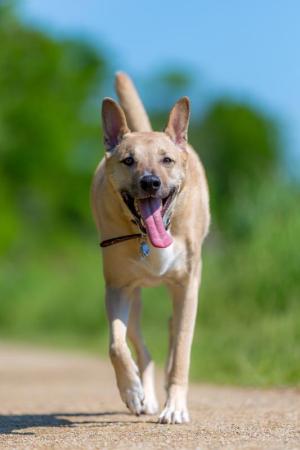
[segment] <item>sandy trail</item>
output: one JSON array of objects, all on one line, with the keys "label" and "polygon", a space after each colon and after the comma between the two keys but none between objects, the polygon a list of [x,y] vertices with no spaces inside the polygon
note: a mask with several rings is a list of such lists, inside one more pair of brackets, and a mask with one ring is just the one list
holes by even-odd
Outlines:
[{"label": "sandy trail", "polygon": [[[190,390],[190,410],[192,421],[190,425],[156,425],[156,417],[147,416],[137,417],[128,414],[117,393],[112,370],[109,363],[94,357],[60,353],[52,351],[2,344],[0,348],[0,448],[23,449],[49,448],[54,449],[89,449],[100,448],[149,449],[172,448],[176,449],[237,448],[259,449],[264,448],[282,449],[291,448],[300,448],[300,391],[296,389],[265,390],[193,385]],[[160,388],[159,395],[162,404],[163,393]],[[157,382],[162,386],[162,380],[160,375]]]}]

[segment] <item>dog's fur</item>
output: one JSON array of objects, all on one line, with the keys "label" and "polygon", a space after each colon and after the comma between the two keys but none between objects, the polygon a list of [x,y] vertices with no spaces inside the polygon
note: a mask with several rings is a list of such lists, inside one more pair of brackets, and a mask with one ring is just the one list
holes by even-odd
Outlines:
[{"label": "dog's fur", "polygon": [[[187,143],[187,133],[189,117],[189,102],[187,98],[180,99],[171,111],[165,132],[153,132],[147,115],[131,81],[123,72],[116,76],[116,87],[123,109],[111,99],[104,99],[102,109],[103,127],[106,152],[95,173],[92,189],[92,204],[94,217],[102,240],[139,232],[139,228],[133,221],[133,217],[121,194],[125,189],[135,199],[145,196],[140,187],[140,179],[144,173],[154,174],[161,179],[161,187],[158,194],[163,199],[175,188],[176,194],[170,209],[170,225],[169,232],[174,242],[166,248],[155,248],[149,241],[150,255],[144,258],[140,256],[138,239],[127,241],[105,248],[103,252],[104,275],[106,282],[106,306],[110,329],[109,351],[121,397],[131,412],[138,414],[143,413],[155,414],[158,408],[154,387],[154,365],[142,339],[140,328],[140,287],[153,286],[164,283],[170,291],[173,305],[173,316],[170,321],[170,342],[166,373],[167,400],[159,419],[160,423],[183,423],[189,421],[186,399],[191,347],[195,322],[201,273],[201,249],[203,241],[208,232],[210,219],[208,190],[204,169],[196,153]],[[126,341],[128,336],[137,353],[137,368]],[[119,162],[132,155],[135,163],[131,168]],[[165,155],[173,161],[169,165],[162,162]]]}]

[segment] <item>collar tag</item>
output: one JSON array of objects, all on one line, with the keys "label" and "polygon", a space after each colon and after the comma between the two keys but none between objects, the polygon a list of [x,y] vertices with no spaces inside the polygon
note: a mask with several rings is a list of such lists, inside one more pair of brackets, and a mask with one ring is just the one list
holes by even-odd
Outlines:
[{"label": "collar tag", "polygon": [[148,244],[146,243],[148,242],[142,241],[140,244],[140,252],[142,257],[146,257],[149,256],[150,252],[150,248]]}]

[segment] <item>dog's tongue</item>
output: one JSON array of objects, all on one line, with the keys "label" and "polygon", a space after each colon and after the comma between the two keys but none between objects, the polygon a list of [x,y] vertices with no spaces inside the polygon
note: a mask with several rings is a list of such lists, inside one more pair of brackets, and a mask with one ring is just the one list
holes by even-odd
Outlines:
[{"label": "dog's tongue", "polygon": [[147,230],[147,233],[151,242],[154,247],[163,248],[168,247],[173,242],[171,237],[165,229],[163,222],[162,215],[162,203],[160,199],[152,198],[147,198],[139,200],[139,206],[141,214]]}]

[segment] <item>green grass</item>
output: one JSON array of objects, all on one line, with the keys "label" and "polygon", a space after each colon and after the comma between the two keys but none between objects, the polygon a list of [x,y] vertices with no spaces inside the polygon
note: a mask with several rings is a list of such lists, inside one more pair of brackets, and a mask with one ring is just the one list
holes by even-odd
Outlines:
[{"label": "green grass", "polygon": [[[294,385],[300,382],[300,284],[299,270],[300,264],[299,244],[300,228],[299,195],[270,192],[258,204],[246,206],[251,223],[251,208],[255,208],[256,214],[255,226],[250,226],[246,236],[240,239],[219,239],[213,229],[204,251],[204,267],[199,310],[193,348],[191,373],[194,380],[209,382],[264,386],[275,385]],[[72,348],[105,354],[107,350],[108,332],[103,302],[104,288],[100,253],[95,236],[83,238],[62,235],[53,242],[47,244],[31,241],[2,261],[0,277],[1,294],[0,313],[1,338],[26,341],[56,346]],[[156,361],[163,365],[167,348],[167,322],[171,309],[165,288],[144,290],[143,328],[146,341]]]}]

